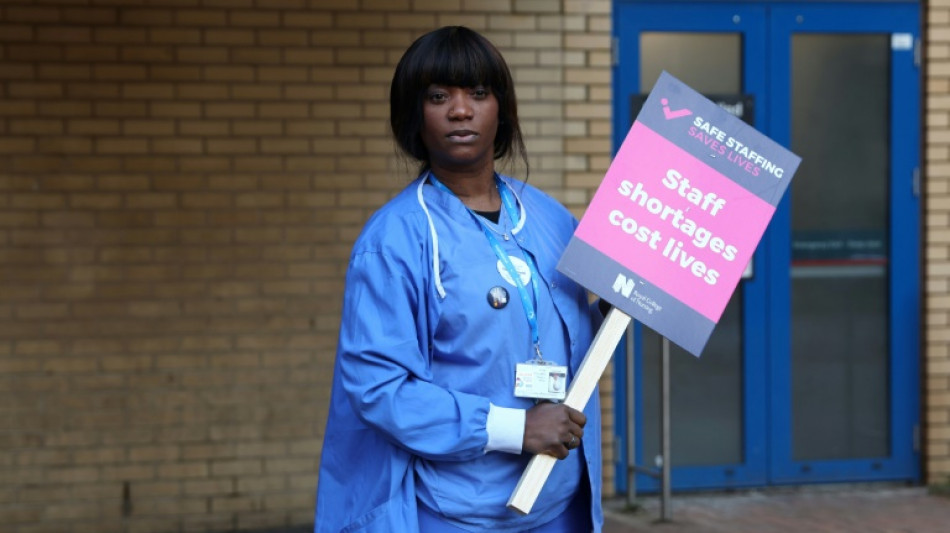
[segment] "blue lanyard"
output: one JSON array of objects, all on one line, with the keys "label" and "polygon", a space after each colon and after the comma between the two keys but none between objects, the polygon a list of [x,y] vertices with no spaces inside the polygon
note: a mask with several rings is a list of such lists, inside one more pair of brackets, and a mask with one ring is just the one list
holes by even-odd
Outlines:
[{"label": "blue lanyard", "polygon": [[[533,298],[522,281],[521,277],[510,258],[483,219],[466,206],[467,210],[480,225],[492,249],[517,286],[531,333],[532,341],[537,359],[542,361],[537,313],[537,298],[539,294],[539,274],[534,259],[519,246],[526,263],[530,270],[533,293]],[[513,226],[517,226],[520,218],[515,201],[505,182],[495,175],[495,181],[502,203]],[[435,186],[448,193],[454,195],[450,189],[442,183],[430,172],[429,177]]]}]

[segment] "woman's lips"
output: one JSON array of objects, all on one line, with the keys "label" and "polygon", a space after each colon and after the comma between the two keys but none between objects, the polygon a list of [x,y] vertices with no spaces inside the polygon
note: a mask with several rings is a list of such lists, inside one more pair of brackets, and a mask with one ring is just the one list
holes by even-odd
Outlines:
[{"label": "woman's lips", "polygon": [[452,132],[451,132],[446,136],[450,141],[463,143],[466,142],[470,142],[476,139],[479,135],[475,132],[470,130],[457,130]]}]

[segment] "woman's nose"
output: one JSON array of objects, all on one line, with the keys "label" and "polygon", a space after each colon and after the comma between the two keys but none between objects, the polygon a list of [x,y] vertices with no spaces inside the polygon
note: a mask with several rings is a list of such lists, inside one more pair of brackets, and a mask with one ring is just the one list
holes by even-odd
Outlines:
[{"label": "woman's nose", "polygon": [[449,118],[454,119],[462,119],[471,118],[473,112],[473,108],[468,100],[465,96],[459,96],[452,99],[449,110]]}]

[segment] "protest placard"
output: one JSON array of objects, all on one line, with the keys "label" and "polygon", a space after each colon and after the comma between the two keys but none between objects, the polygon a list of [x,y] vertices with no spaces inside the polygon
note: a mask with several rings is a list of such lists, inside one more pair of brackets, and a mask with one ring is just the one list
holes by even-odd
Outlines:
[{"label": "protest placard", "polygon": [[[558,269],[614,306],[596,336],[568,390],[564,404],[582,411],[632,317],[699,357],[801,161],[798,157],[664,71],[657,81],[615,157],[558,264]],[[552,456],[535,455],[529,463],[508,502],[509,509],[528,514],[556,461]]]},{"label": "protest placard", "polygon": [[614,159],[558,265],[559,270],[621,310],[698,357],[722,313],[799,164],[800,158],[665,72],[659,78]]}]

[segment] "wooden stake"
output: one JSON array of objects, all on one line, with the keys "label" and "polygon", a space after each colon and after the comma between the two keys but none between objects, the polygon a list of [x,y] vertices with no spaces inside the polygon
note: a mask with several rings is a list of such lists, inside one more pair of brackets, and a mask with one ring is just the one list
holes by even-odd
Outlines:
[{"label": "wooden stake", "polygon": [[[631,317],[618,309],[612,307],[604,320],[584,358],[567,392],[564,404],[579,411],[583,410],[597,385],[621,338],[631,321]],[[529,513],[557,460],[554,456],[539,453],[531,459],[507,503],[508,508],[525,515]]]}]

